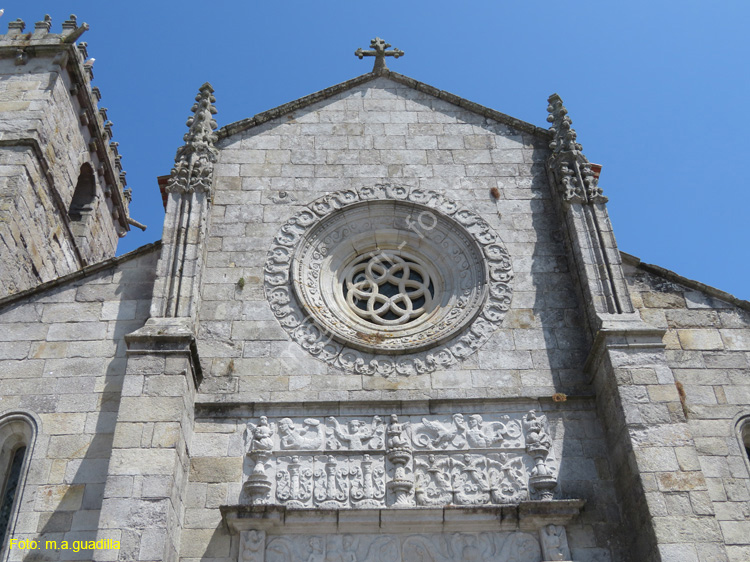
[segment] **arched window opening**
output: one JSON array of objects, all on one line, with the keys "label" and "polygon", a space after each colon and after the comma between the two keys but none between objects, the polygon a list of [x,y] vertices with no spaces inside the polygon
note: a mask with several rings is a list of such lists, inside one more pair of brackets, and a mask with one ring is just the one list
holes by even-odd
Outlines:
[{"label": "arched window opening", "polygon": [[14,529],[29,463],[30,453],[33,447],[33,440],[35,433],[35,421],[23,413],[7,414],[0,419],[0,472],[0,482],[3,486],[0,490],[0,549],[4,550]]},{"label": "arched window opening", "polygon": [[5,537],[14,503],[23,465],[26,450],[26,446],[22,446],[16,448],[12,455],[10,465],[7,470],[1,498],[0,509],[0,545],[5,543]]},{"label": "arched window opening", "polygon": [[741,426],[741,436],[742,442],[746,456],[750,463],[750,419],[745,419]]},{"label": "arched window opening", "polygon": [[86,226],[88,219],[93,212],[96,195],[96,185],[93,170],[90,164],[86,163],[81,166],[78,179],[72,200],[70,204],[68,212],[74,236],[79,237],[85,235]]}]

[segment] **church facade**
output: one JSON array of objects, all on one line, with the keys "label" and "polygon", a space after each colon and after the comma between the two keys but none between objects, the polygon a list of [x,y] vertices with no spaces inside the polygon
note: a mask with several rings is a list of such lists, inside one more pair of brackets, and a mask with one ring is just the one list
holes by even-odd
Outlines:
[{"label": "church facade", "polygon": [[57,35],[47,17],[30,32],[17,20],[0,39],[0,389],[0,520],[3,560],[42,560],[262,562],[305,561],[709,562],[750,560],[750,303],[618,251],[596,165],[587,161],[559,95],[549,97],[546,130],[388,70],[386,58],[404,55],[378,38],[356,55],[375,59],[372,72],[219,129],[214,116],[220,106],[209,83],[200,87],[170,176],[161,181],[166,213],[161,241],[115,258],[117,240],[133,226],[120,160],[80,37],[85,30],[72,15]]}]

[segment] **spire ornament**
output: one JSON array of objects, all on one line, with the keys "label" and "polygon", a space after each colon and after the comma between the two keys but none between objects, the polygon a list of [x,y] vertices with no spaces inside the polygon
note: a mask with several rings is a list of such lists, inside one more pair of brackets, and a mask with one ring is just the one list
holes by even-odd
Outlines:
[{"label": "spire ornament", "polygon": [[375,60],[372,72],[375,73],[381,72],[387,69],[385,57],[390,56],[397,58],[404,56],[405,53],[401,50],[397,48],[391,51],[387,51],[392,45],[377,36],[370,43],[371,50],[364,50],[360,47],[355,51],[355,55],[361,60],[366,56],[374,56]]},{"label": "spire ornament", "polygon": [[576,132],[572,127],[572,121],[558,94],[552,94],[548,99],[548,113],[547,121],[552,124],[549,130],[553,135],[553,139],[549,144],[552,154],[549,160],[550,167],[556,178],[561,196],[566,203],[605,203],[608,199],[603,194],[602,189],[598,187],[598,173],[593,170],[601,170],[600,166],[590,163],[582,151],[582,146],[576,140],[577,136]]},{"label": "spire ornament", "polygon": [[213,104],[216,100],[213,94],[214,90],[207,81],[200,87],[195,103],[190,110],[195,114],[187,120],[188,131],[183,137],[185,144],[178,149],[175,160],[175,166],[172,170],[166,188],[167,192],[189,193],[200,191],[210,193],[214,164],[218,158],[218,151],[213,144],[218,140],[218,135],[213,131],[217,128],[217,124],[213,117],[217,112]]}]

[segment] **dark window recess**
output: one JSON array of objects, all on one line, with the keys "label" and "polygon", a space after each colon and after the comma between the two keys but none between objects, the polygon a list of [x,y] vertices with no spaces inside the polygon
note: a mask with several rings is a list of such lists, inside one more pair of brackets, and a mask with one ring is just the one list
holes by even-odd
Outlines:
[{"label": "dark window recess", "polygon": [[2,495],[2,504],[0,507],[0,544],[5,544],[5,540],[9,522],[21,473],[26,447],[23,446],[16,449],[13,455],[8,471]]},{"label": "dark window recess", "polygon": [[75,236],[82,236],[85,231],[86,223],[89,217],[93,212],[96,195],[96,188],[93,170],[89,164],[82,164],[72,200],[69,208],[68,213]]}]

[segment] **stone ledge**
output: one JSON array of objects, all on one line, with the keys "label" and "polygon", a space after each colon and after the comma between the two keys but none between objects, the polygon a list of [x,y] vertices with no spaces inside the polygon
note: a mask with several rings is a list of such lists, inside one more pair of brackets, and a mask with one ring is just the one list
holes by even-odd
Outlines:
[{"label": "stone ledge", "polygon": [[534,531],[547,524],[566,525],[578,517],[586,501],[577,498],[564,500],[526,501],[514,505],[384,508],[338,510],[310,508],[302,509],[273,505],[259,506],[225,505],[220,507],[223,521],[233,534],[253,529],[266,531],[270,534],[284,534],[318,532],[333,533],[390,533],[435,532]]},{"label": "stone ledge", "polygon": [[203,379],[203,375],[198,352],[196,340],[189,320],[185,318],[150,318],[144,326],[124,336],[127,347],[127,356],[140,355],[153,355],[188,354],[191,361],[191,372],[195,388],[199,387]]},{"label": "stone ledge", "polygon": [[453,400],[442,399],[398,400],[391,399],[375,400],[329,401],[307,401],[303,403],[294,401],[262,402],[243,402],[222,400],[223,396],[198,393],[195,402],[196,418],[224,419],[240,417],[256,417],[262,415],[272,416],[353,415],[381,414],[385,411],[402,415],[413,415],[425,413],[436,414],[452,414],[456,409],[461,410],[483,412],[489,410],[501,413],[506,413],[532,409],[544,412],[573,409],[595,409],[594,394],[566,395],[565,402],[556,402],[553,396],[535,397],[464,398]]}]

